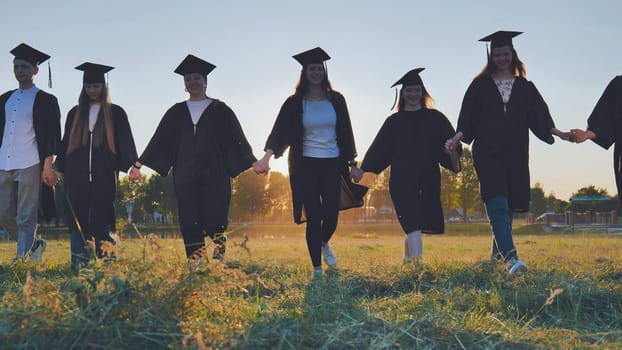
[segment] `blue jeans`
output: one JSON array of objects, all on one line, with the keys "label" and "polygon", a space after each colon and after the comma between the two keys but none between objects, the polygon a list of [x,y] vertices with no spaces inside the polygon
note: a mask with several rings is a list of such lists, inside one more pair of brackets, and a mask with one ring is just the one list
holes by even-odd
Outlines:
[{"label": "blue jeans", "polygon": [[70,241],[71,263],[71,267],[75,269],[82,266],[86,266],[93,257],[93,252],[88,246],[86,240],[92,239],[85,236],[84,238],[77,228],[73,228],[70,233]]},{"label": "blue jeans", "polygon": [[493,233],[492,254],[492,258],[505,261],[518,257],[512,236],[512,225],[513,213],[509,207],[507,197],[499,196],[485,201],[485,205],[487,213]]}]

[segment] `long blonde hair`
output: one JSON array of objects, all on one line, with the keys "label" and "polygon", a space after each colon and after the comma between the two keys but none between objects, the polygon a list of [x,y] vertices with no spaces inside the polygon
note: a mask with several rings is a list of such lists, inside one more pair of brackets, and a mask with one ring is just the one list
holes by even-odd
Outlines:
[{"label": "long blonde hair", "polygon": [[[105,141],[112,154],[116,154],[116,149],[114,141],[114,125],[111,114],[111,104],[107,86],[104,83],[102,91],[98,99],[101,107],[99,112],[97,121],[94,127],[93,134],[93,147],[99,147]],[[89,123],[90,99],[86,92],[84,86],[81,91],[78,104],[71,127],[69,138],[69,142],[67,150],[67,156],[77,149],[87,145],[89,141]]]}]

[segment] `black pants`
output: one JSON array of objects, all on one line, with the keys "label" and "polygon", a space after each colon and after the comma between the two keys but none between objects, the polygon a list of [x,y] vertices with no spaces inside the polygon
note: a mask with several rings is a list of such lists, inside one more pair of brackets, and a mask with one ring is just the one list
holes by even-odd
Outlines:
[{"label": "black pants", "polygon": [[306,240],[313,267],[321,266],[321,251],[322,243],[328,242],[332,236],[337,226],[339,210],[340,178],[340,162],[338,158],[314,158],[304,157],[302,163],[301,181],[304,185],[303,200],[303,204],[307,220],[306,229]]},{"label": "black pants", "polygon": [[222,234],[226,229],[228,222],[228,213],[231,197],[231,184],[228,176],[209,176],[199,179],[194,176],[184,177],[180,176],[175,179],[175,186],[178,202],[179,220],[187,257],[192,257],[195,253],[200,254],[205,245],[204,237],[209,236],[217,244],[223,244],[226,239]]}]

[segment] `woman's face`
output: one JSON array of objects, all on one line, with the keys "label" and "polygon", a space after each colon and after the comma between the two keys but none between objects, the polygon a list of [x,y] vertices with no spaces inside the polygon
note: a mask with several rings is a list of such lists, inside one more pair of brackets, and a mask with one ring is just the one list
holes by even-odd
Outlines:
[{"label": "woman's face", "polygon": [[311,85],[321,85],[325,77],[324,65],[320,63],[321,64],[309,64],[305,70],[307,79]]},{"label": "woman's face", "polygon": [[185,87],[187,91],[191,96],[195,96],[203,94],[204,96],[207,85],[206,79],[203,75],[196,73],[193,73],[184,75],[184,81]]},{"label": "woman's face", "polygon": [[423,95],[423,89],[421,85],[407,85],[402,88],[403,97],[407,107],[416,107],[421,104],[421,102]]},{"label": "woman's face", "polygon": [[102,83],[84,83],[83,86],[85,91],[87,95],[90,99],[92,101],[98,101],[103,91],[103,88],[104,84]]},{"label": "woman's face", "polygon": [[512,62],[512,49],[509,45],[496,48],[492,49],[492,60],[497,70],[505,71],[510,69]]}]

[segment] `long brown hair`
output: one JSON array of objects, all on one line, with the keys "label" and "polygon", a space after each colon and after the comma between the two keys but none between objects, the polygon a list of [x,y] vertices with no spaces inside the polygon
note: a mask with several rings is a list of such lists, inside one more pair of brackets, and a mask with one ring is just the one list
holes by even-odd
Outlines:
[{"label": "long brown hair", "polygon": [[[116,155],[116,149],[114,141],[114,127],[111,112],[111,104],[107,86],[103,83],[103,88],[98,100],[101,106],[99,112],[98,117],[93,130],[93,147],[99,147],[105,141],[110,151]],[[79,98],[79,100],[71,127],[69,138],[69,142],[67,150],[67,156],[78,148],[86,146],[89,141],[89,122],[90,100],[83,85]]]},{"label": "long brown hair", "polygon": [[[512,56],[511,69],[515,76],[526,78],[526,71],[525,64],[520,60],[514,47],[512,47]],[[487,62],[485,66],[482,70],[476,77],[477,78],[486,75],[492,75],[496,71],[496,67],[493,61],[492,56],[492,49],[488,55]]]},{"label": "long brown hair", "polygon": [[[434,105],[434,101],[433,99],[428,92],[423,83],[421,84],[422,90],[421,107],[424,109],[432,109]],[[405,106],[405,99],[403,93],[403,85],[402,87],[399,91],[399,98],[397,102],[397,112],[402,111]]]},{"label": "long brown hair", "polygon": [[[294,95],[295,96],[302,98],[308,90],[309,86],[309,83],[306,72],[308,65],[305,65],[301,71],[300,77],[296,85]],[[326,92],[327,98],[331,99],[330,98],[330,92],[333,90],[330,82],[328,78],[328,74],[325,63],[324,66],[324,78],[321,83],[322,89]]]}]

